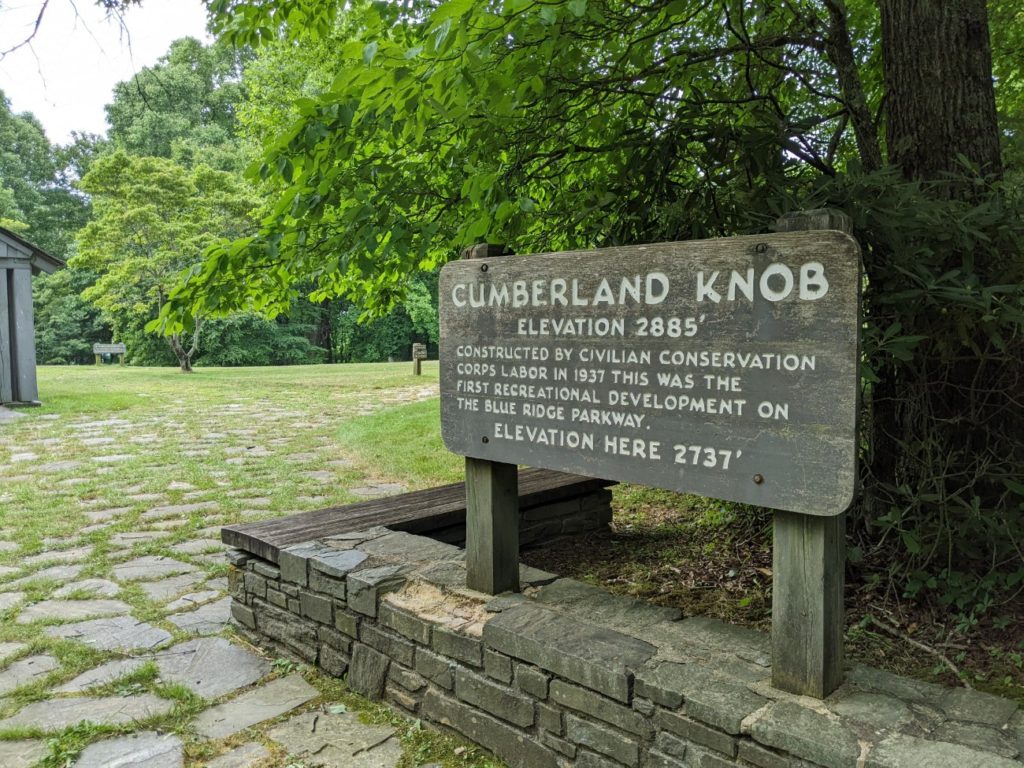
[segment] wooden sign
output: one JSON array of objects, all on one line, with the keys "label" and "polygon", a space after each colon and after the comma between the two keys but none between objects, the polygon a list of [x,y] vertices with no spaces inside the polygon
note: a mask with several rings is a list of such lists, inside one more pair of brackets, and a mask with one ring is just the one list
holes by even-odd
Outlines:
[{"label": "wooden sign", "polygon": [[857,241],[838,231],[814,231],[526,256],[463,260],[445,265],[440,280],[440,366],[442,437],[450,450],[466,457],[569,471],[818,516],[840,515],[851,502],[855,488],[860,264]]},{"label": "wooden sign", "polygon": [[93,346],[93,354],[126,354],[126,345],[122,343],[105,344],[99,343],[95,343]]},{"label": "wooden sign", "polygon": [[427,348],[425,344],[419,343],[412,343],[412,358],[415,359],[422,360],[427,359]]}]

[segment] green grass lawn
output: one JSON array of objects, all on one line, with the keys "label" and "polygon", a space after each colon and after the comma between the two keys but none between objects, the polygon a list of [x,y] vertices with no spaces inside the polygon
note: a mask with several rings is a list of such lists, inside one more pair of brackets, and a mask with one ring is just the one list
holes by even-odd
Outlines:
[{"label": "green grass lawn", "polygon": [[438,370],[436,361],[424,364],[422,377],[412,376],[412,363],[330,365],[244,368],[197,368],[193,374],[183,374],[174,368],[138,368],[112,365],[92,366],[40,366],[38,370],[40,396],[44,407],[26,412],[32,417],[52,413],[99,417],[105,415],[152,412],[155,402],[190,404],[210,409],[245,400],[262,400],[282,407],[291,402],[303,405],[336,400],[420,384],[424,386],[436,385]]}]

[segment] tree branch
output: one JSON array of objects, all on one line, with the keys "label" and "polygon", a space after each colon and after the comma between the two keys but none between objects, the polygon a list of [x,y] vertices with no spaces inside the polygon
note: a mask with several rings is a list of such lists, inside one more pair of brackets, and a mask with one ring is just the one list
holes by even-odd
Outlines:
[{"label": "tree branch", "polygon": [[42,4],[36,17],[31,31],[25,39],[10,48],[0,52],[0,59],[30,44],[39,32],[44,16],[48,8],[50,0],[43,0]]},{"label": "tree branch", "polygon": [[857,145],[865,172],[878,170],[882,165],[881,150],[875,124],[868,109],[862,83],[854,54],[847,24],[847,11],[844,0],[824,0],[829,14],[830,23],[826,43],[826,52],[836,68],[843,103],[849,111]]}]

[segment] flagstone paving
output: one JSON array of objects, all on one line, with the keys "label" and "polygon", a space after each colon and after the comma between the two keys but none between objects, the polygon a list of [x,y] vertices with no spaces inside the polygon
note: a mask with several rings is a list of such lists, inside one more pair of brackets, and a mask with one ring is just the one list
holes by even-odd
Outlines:
[{"label": "flagstone paving", "polygon": [[113,597],[119,593],[121,589],[119,585],[111,581],[104,579],[93,578],[69,583],[59,588],[51,594],[55,598],[65,598],[77,594],[87,594],[97,597]]},{"label": "flagstone paving", "polygon": [[0,586],[5,589],[14,588],[19,588],[31,583],[43,580],[50,580],[60,582],[64,582],[78,577],[84,569],[82,565],[58,565],[39,570],[14,581],[7,582]]},{"label": "flagstone paving", "polygon": [[[183,389],[180,398],[144,393],[147,408],[130,406],[116,414],[37,410],[4,424],[0,436],[0,613],[0,736],[0,767],[33,768],[42,758],[83,768],[98,766],[248,768],[283,765],[393,766],[402,752],[394,728],[362,725],[355,715],[333,715],[320,704],[319,676],[309,668],[272,664],[272,658],[233,638],[220,526],[245,519],[263,519],[405,490],[349,458],[330,426],[345,418],[437,396],[436,383],[368,390],[318,391],[314,398],[252,396],[242,388],[227,401],[208,408],[201,395]],[[77,740],[69,764],[63,735],[83,721],[118,729]],[[313,705],[321,723],[309,745],[303,742]],[[236,734],[249,729],[244,744]]]},{"label": "flagstone paving", "polygon": [[182,643],[156,654],[154,658],[163,679],[184,685],[197,695],[209,699],[215,699],[256,682],[266,676],[272,667],[268,661],[222,638],[203,638]]},{"label": "flagstone paving", "polygon": [[99,619],[46,628],[45,634],[54,637],[76,640],[97,649],[128,651],[140,649],[151,649],[172,639],[172,635],[167,631],[129,616],[106,619]]},{"label": "flagstone paving", "polygon": [[26,643],[14,642],[2,642],[0,645],[0,662],[6,661],[6,659],[28,647]]},{"label": "flagstone paving", "polygon": [[217,739],[230,736],[258,723],[277,717],[317,697],[318,692],[299,675],[293,674],[283,678],[279,678],[223,704],[218,705],[200,714],[195,721],[196,732],[207,739]]},{"label": "flagstone paving", "polygon": [[108,684],[133,673],[145,665],[148,660],[144,657],[121,659],[109,662],[87,671],[54,690],[60,693],[77,693]]},{"label": "flagstone paving", "polygon": [[356,715],[347,712],[336,714],[317,712],[306,712],[293,717],[269,731],[268,736],[286,749],[290,756],[297,757],[310,767],[319,766],[326,768],[380,768],[394,765],[401,756],[401,748],[393,727],[363,724]]},{"label": "flagstone paving", "polygon": [[165,602],[191,589],[203,581],[203,574],[193,572],[159,580],[140,584],[141,590],[152,600],[158,602]]},{"label": "flagstone paving", "polygon": [[0,611],[5,611],[13,607],[22,601],[26,594],[22,592],[11,592],[9,593],[0,593]]},{"label": "flagstone paving", "polygon": [[151,731],[145,731],[122,737],[96,742],[86,748],[75,763],[75,768],[113,768],[118,766],[138,768],[181,768],[183,764],[183,751],[181,739],[171,734],[161,734]]},{"label": "flagstone paving", "polygon": [[196,567],[170,557],[158,556],[146,556],[123,563],[115,565],[112,570],[114,579],[118,581],[153,581],[163,577],[196,571]]},{"label": "flagstone paving", "polygon": [[29,768],[47,755],[49,750],[44,742],[37,740],[17,740],[15,741],[0,741],[0,764],[6,768]]},{"label": "flagstone paving", "polygon": [[148,542],[167,537],[166,533],[158,531],[129,531],[131,532],[116,533],[109,538],[110,543],[118,547],[131,547],[136,544]]},{"label": "flagstone paving", "polygon": [[26,706],[15,715],[0,721],[0,731],[18,728],[29,728],[49,732],[58,731],[82,722],[89,722],[100,725],[116,725],[134,722],[170,712],[173,706],[173,701],[147,693],[135,696],[89,697],[58,699],[33,703]]},{"label": "flagstone paving", "polygon": [[24,418],[24,414],[17,411],[0,406],[0,424],[12,423],[18,419]]},{"label": "flagstone paving", "polygon": [[131,607],[122,601],[103,599],[91,599],[87,600],[47,600],[29,605],[21,610],[16,620],[17,624],[26,624],[38,621],[55,621],[66,622],[95,617],[122,615],[130,612]]},{"label": "flagstone paving", "polygon": [[165,609],[169,612],[174,612],[197,607],[223,595],[221,589],[210,589],[187,594],[168,604]]},{"label": "flagstone paving", "polygon": [[193,610],[169,615],[167,620],[182,630],[191,634],[206,635],[216,634],[224,629],[230,620],[230,597],[225,597],[215,602],[207,604]]},{"label": "flagstone paving", "polygon": [[36,555],[22,558],[20,562],[24,565],[32,566],[44,563],[56,562],[69,563],[76,563],[87,559],[93,550],[93,546],[89,546],[72,549],[43,552]]},{"label": "flagstone paving", "polygon": [[207,768],[250,768],[254,766],[266,764],[266,760],[271,756],[271,752],[264,745],[253,742],[248,742],[220,756],[209,762]]},{"label": "flagstone paving", "polygon": [[39,678],[44,677],[59,666],[59,662],[53,656],[41,655],[20,659],[10,664],[0,675],[0,695],[4,695],[21,686],[35,681]]}]

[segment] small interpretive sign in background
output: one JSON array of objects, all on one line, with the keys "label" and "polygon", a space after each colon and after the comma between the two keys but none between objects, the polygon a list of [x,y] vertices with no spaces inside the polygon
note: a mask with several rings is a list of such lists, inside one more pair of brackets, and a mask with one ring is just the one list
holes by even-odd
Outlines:
[{"label": "small interpretive sign in background", "polygon": [[860,257],[857,241],[838,231],[817,231],[458,261],[445,265],[440,278],[440,361],[442,436],[450,451],[474,458],[562,470],[814,515],[838,515],[849,506],[855,489]]},{"label": "small interpretive sign in background", "polygon": [[126,345],[122,343],[102,344],[104,343],[94,343],[93,348],[93,354],[126,354]]}]

